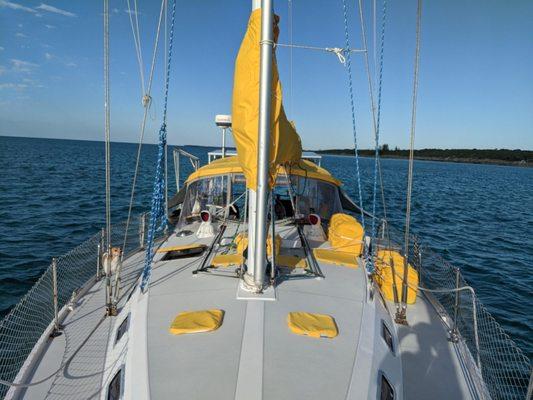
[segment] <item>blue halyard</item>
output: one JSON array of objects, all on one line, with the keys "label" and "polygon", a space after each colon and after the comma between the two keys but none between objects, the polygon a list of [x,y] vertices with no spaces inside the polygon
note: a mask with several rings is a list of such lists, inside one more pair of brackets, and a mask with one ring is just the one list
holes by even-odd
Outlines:
[{"label": "blue halyard", "polygon": [[[380,129],[381,111],[382,89],[384,57],[385,26],[386,24],[386,11],[387,1],[383,0],[382,17],[381,33],[380,44],[380,53],[378,85],[377,113],[376,118],[374,170],[372,213],[371,239],[373,240],[377,237],[376,226],[376,208],[377,184],[379,168],[379,141]],[[371,245],[371,254],[368,255],[368,270],[373,273],[375,272],[375,260],[377,252],[377,246]],[[386,217],[385,212],[385,200],[383,197],[383,205],[384,217]]]},{"label": "blue halyard", "polygon": [[[376,201],[377,185],[379,162],[379,139],[381,108],[383,69],[384,50],[386,11],[387,2],[384,0],[382,12],[382,22],[380,44],[380,55],[377,110],[375,137],[375,147],[374,176],[372,200],[371,238],[376,238]],[[356,170],[356,179],[360,206],[361,210],[361,222],[364,230],[365,226],[365,221],[362,191],[359,162],[357,135],[355,109],[353,82],[351,67],[351,53],[349,50],[345,52],[349,89],[354,147]],[[348,26],[348,8],[346,0],[343,0],[344,32],[345,30],[345,48],[350,49]],[[372,254],[368,255],[368,268],[372,273],[374,269],[373,255],[375,257],[375,246],[372,246]],[[366,50],[366,42],[365,44],[365,52]]]},{"label": "blue halyard", "polygon": [[[363,203],[362,190],[361,183],[358,152],[357,131],[356,126],[355,105],[353,83],[351,63],[351,56],[349,34],[348,29],[347,4],[346,0],[343,0],[343,14],[344,20],[345,42],[345,54],[349,88],[350,104],[351,109],[352,127],[354,143],[354,148],[356,168],[356,174],[358,191],[359,203],[361,210],[364,210]],[[364,213],[361,211],[361,220],[363,228],[365,227],[365,222]]]},{"label": "blue halyard", "polygon": [[176,1],[173,1],[171,22],[165,84],[163,116],[163,121],[159,133],[158,154],[154,186],[151,203],[150,219],[147,240],[145,260],[145,264],[142,275],[141,288],[144,292],[150,280],[154,255],[153,247],[156,234],[164,229],[168,224],[165,196],[166,181],[165,180],[165,155],[167,140],[167,124],[166,126],[169,85],[170,79],[170,70],[172,55],[175,17]]}]

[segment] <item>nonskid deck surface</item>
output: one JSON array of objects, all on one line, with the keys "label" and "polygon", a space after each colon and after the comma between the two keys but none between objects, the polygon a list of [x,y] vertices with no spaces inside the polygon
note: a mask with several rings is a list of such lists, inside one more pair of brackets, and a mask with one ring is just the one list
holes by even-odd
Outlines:
[{"label": "nonskid deck surface", "polygon": [[[148,363],[150,367],[150,388],[152,398],[234,399],[238,397],[274,399],[317,398],[345,398],[354,364],[359,332],[362,302],[366,295],[362,268],[351,269],[336,266],[320,265],[326,278],[298,277],[281,282],[276,289],[276,301],[237,300],[238,279],[203,274],[193,275],[192,271],[198,267],[199,260],[192,261],[185,259],[156,264],[152,275],[148,315]],[[175,315],[182,311],[208,309],[221,308],[225,313],[223,325],[217,331],[199,335],[171,336],[167,328]],[[287,314],[293,310],[333,315],[339,328],[339,336],[334,339],[315,339],[292,334],[287,327]],[[256,346],[246,341],[258,336],[262,338]],[[229,227],[226,236],[234,234]],[[290,237],[290,231],[283,234]]]},{"label": "nonskid deck surface", "polygon": [[[276,301],[237,300],[238,282],[237,278],[191,273],[201,264],[202,256],[161,262],[157,256],[154,265],[149,291],[147,327],[147,366],[139,366],[140,371],[147,367],[151,398],[225,399],[248,398],[279,399],[316,398],[343,399],[360,397],[350,383],[361,371],[354,371],[359,335],[366,335],[361,328],[361,315],[366,295],[364,270],[321,264],[325,279],[301,276],[283,280],[276,288]],[[404,393],[406,399],[431,398],[435,399],[472,398],[461,368],[461,363],[452,343],[447,342],[446,330],[435,310],[423,296],[419,296],[416,305],[408,308],[409,327],[399,327],[404,379]],[[106,318],[70,363],[53,378],[26,391],[23,397],[30,399],[88,399],[101,397],[107,344],[115,319]],[[51,342],[31,380],[35,381],[54,372],[72,353],[101,319],[104,312],[104,284],[101,280],[81,299],[75,310],[66,317],[64,334]],[[334,317],[339,328],[339,336],[334,339],[315,339],[292,334],[287,327],[287,315],[291,310],[328,314]],[[202,334],[173,336],[168,331],[171,321],[179,312],[213,308],[225,310],[223,325],[216,331]],[[124,266],[129,286],[136,280],[143,266],[143,254],[139,253],[126,261]],[[212,239],[198,239],[193,235],[182,239],[173,235],[162,246],[171,246],[201,242],[208,245]],[[288,244],[297,236],[290,227],[278,231]],[[236,225],[229,225],[224,236],[230,238],[235,234]],[[234,266],[215,271],[230,274]]]},{"label": "nonskid deck surface", "polygon": [[[408,326],[397,325],[398,329],[399,344],[402,360],[404,384],[404,395],[406,399],[476,399],[475,392],[465,367],[463,357],[457,345],[448,340],[448,334],[446,326],[426,296],[419,293],[415,304],[409,306],[407,312]],[[389,307],[394,313],[394,305],[389,302]]]},{"label": "nonskid deck surface", "polygon": [[[52,378],[43,383],[29,388],[21,393],[21,398],[28,399],[99,399],[100,395],[108,341],[110,333],[115,322],[113,318],[103,318],[105,313],[105,279],[101,279],[78,301],[73,311],[69,313],[63,322],[63,334],[49,341],[39,364],[29,382],[38,381],[48,376],[60,367],[62,363],[68,360],[93,330],[95,330],[69,364]],[[122,279],[123,297],[119,306],[123,305],[126,299],[128,291],[136,281],[143,266],[144,258],[144,253],[138,253],[124,261]]]}]

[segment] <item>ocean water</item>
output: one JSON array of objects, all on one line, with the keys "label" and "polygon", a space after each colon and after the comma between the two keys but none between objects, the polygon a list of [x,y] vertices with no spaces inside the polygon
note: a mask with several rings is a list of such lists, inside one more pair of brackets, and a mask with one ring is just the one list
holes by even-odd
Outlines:
[{"label": "ocean water", "polygon": [[[427,241],[447,260],[459,267],[486,307],[529,357],[533,357],[533,191],[533,169],[502,166],[415,161],[411,231]],[[104,143],[98,142],[0,137],[0,316],[6,313],[34,283],[53,257],[63,254],[98,231],[104,224]],[[119,222],[126,218],[137,148],[136,144],[112,143],[112,221]],[[401,229],[405,216],[407,161],[386,159],[382,163],[387,210],[391,223]],[[155,145],[144,145],[134,213],[149,208],[157,149]],[[322,165],[343,181],[345,190],[358,202],[354,157],[324,156]],[[373,159],[360,158],[360,166],[364,208],[372,209]],[[186,150],[200,157],[203,166],[207,160],[207,148],[188,146]],[[176,190],[174,172],[170,167],[169,176],[170,195]],[[185,161],[182,166],[184,175],[192,171]]]}]

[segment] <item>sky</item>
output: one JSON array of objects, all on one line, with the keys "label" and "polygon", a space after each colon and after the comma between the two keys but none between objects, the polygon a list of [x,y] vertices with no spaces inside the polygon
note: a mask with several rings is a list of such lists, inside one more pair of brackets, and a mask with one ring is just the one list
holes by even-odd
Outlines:
[{"label": "sky", "polygon": [[[528,0],[503,1],[499,0],[423,0],[420,73],[415,148],[510,148],[533,149],[533,3]],[[0,0],[0,135],[95,140],[104,139],[102,1]],[[175,44],[170,74],[168,141],[174,145],[220,145],[220,133],[214,125],[215,114],[230,114],[234,63],[250,12],[251,0],[215,0],[189,1],[177,0]],[[346,67],[331,53],[278,47],[277,57],[283,89],[286,113],[296,125],[305,149],[354,148]],[[380,142],[407,149],[409,141],[415,41],[416,0],[387,1]],[[141,83],[126,1],[110,0],[110,25],[111,137],[113,141],[137,142],[143,109]],[[280,43],[289,43],[291,29],[293,44],[322,47],[344,47],[344,26],[341,0],[275,0],[275,12],[280,15]],[[374,141],[364,54],[352,54],[357,135],[359,148],[372,148]],[[138,0],[138,15],[146,79],[153,50],[159,7],[158,1]],[[161,119],[163,101],[164,43],[161,42],[156,61],[153,91],[145,141],[155,143]],[[345,0],[349,3],[348,16],[351,48],[363,49],[357,4],[352,0]],[[367,0],[363,4],[372,77],[375,73],[372,2]],[[383,0],[377,0],[379,31]]]}]

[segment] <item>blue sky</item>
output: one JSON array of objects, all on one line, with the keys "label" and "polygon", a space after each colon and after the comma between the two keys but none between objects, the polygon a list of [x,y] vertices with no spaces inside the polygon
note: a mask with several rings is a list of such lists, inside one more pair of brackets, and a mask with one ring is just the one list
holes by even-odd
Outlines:
[{"label": "blue sky", "polygon": [[[416,147],[469,148],[533,148],[533,1],[472,0],[424,1],[423,11],[419,101]],[[0,135],[28,136],[96,140],[103,140],[102,1],[0,0]],[[219,135],[214,125],[214,114],[230,112],[234,61],[249,16],[251,0],[177,1],[175,49],[169,101],[169,143],[174,144],[218,145]],[[283,86],[286,112],[295,123],[307,149],[353,147],[346,70],[332,54],[294,49],[292,53],[292,75],[290,69],[290,50],[278,47],[278,62]],[[381,141],[404,149],[408,145],[415,25],[416,0],[389,1],[385,53]],[[126,1],[111,0],[111,134],[114,141],[137,141],[142,112],[140,83]],[[292,0],[293,18],[293,43],[329,47],[343,47],[344,39],[341,0]],[[358,136],[360,148],[373,146],[367,85],[362,55],[353,55]],[[159,4],[155,1],[139,1],[139,15],[145,70],[152,50]],[[156,142],[162,107],[162,56],[159,52],[152,106],[146,136],[148,142]],[[275,7],[281,18],[281,43],[288,43],[288,0],[276,0]],[[350,1],[350,30],[352,47],[361,48],[360,30],[354,1]],[[371,3],[367,0],[364,9],[368,28],[371,21]]]}]

